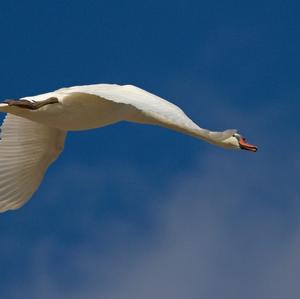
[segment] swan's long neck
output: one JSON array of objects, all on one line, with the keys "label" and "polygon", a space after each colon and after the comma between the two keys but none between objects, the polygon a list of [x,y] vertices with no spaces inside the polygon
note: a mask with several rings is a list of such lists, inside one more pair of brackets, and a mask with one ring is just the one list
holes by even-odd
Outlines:
[{"label": "swan's long neck", "polygon": [[192,126],[183,124],[179,125],[170,123],[158,124],[159,125],[176,131],[196,138],[200,139],[216,146],[223,147],[221,148],[231,149],[236,148],[231,145],[231,144],[227,142],[232,136],[236,131],[237,130],[231,129],[219,132],[213,131],[201,128],[197,125],[194,122]]},{"label": "swan's long neck", "polygon": [[176,131],[196,138],[201,139],[207,142],[217,146],[226,147],[226,144],[223,144],[223,141],[231,136],[237,131],[235,130],[226,130],[222,132],[217,132],[204,129],[195,124],[191,119],[186,116],[181,119],[173,119],[169,117],[166,117],[162,115],[154,114],[144,113],[140,111],[140,112],[127,120],[134,122],[146,124],[156,125]]},{"label": "swan's long neck", "polygon": [[[192,126],[184,124],[181,125],[172,123],[161,123],[157,124],[159,125],[166,128],[171,129],[184,134],[197,138],[214,145],[218,146],[222,146],[222,141],[224,134],[224,132],[215,132],[205,129],[201,128],[195,124]],[[232,133],[229,134],[232,135]]]}]

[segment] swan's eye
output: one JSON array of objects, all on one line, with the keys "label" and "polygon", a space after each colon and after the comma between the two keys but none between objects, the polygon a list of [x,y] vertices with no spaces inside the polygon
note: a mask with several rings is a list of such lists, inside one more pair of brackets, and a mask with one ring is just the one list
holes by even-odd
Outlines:
[{"label": "swan's eye", "polygon": [[234,137],[239,141],[240,141],[240,135],[239,135],[235,133],[236,134],[231,135]]}]

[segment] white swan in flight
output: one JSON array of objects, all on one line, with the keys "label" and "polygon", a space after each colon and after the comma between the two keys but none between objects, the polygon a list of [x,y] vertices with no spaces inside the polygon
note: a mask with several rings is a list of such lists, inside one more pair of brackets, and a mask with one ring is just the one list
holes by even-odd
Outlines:
[{"label": "white swan in flight", "polygon": [[132,85],[96,84],[94,85],[78,86],[60,89],[52,92],[30,97],[25,97],[18,100],[7,100],[0,104],[0,112],[7,113],[1,127],[0,154],[0,212],[16,209],[25,204],[39,186],[48,167],[59,155],[63,149],[67,131],[74,130],[83,130],[101,127],[121,121],[129,121],[139,123],[157,125],[184,133],[221,147],[229,149],[243,149],[255,152],[258,148],[251,145],[235,130],[227,130],[223,132],[214,132],[201,128],[188,118],[182,110],[175,105],[153,94]]}]

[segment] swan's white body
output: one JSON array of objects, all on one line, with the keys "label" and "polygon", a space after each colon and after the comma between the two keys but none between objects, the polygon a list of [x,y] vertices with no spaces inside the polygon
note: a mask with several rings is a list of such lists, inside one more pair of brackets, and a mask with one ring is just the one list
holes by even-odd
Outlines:
[{"label": "swan's white body", "polygon": [[214,132],[200,128],[190,119],[186,116],[182,110],[170,102],[134,86],[128,85],[123,86],[107,84],[95,84],[97,85],[78,86],[60,89],[56,91],[35,96],[21,98],[34,102],[40,102],[52,97],[58,98],[58,103],[46,105],[36,110],[25,109],[17,106],[11,106],[5,103],[0,104],[0,112],[8,113],[1,128],[0,155],[0,212],[18,208],[27,201],[38,187],[48,167],[58,156],[63,149],[66,132],[70,130],[85,130],[104,126],[125,120],[140,123],[159,125],[202,139],[210,143],[227,148],[240,148],[236,138],[232,137],[236,130],[227,130],[223,132]]}]

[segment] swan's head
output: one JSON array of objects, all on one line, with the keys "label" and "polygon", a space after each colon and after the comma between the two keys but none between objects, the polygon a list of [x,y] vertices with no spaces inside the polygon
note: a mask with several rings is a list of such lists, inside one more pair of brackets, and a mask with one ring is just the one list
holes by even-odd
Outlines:
[{"label": "swan's head", "polygon": [[233,135],[226,139],[222,141],[222,146],[226,148],[233,149],[241,149],[250,151],[255,152],[257,151],[257,146],[249,144],[244,137],[237,133],[234,133]]}]

